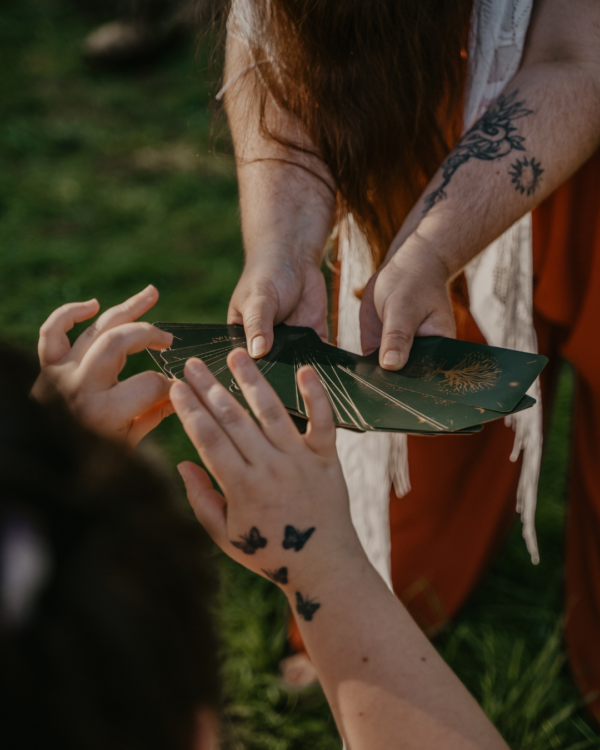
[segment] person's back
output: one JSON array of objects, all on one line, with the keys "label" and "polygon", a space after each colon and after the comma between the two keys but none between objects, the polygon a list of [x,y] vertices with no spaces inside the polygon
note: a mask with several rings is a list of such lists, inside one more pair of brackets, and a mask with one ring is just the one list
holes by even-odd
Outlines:
[{"label": "person's back", "polygon": [[66,750],[125,749],[187,750],[194,746],[200,710],[214,708],[219,696],[214,640],[207,609],[209,588],[200,527],[180,513],[165,481],[133,453],[80,428],[58,400],[43,407],[27,396],[37,373],[25,358],[5,347],[0,347],[0,743],[4,750]]}]

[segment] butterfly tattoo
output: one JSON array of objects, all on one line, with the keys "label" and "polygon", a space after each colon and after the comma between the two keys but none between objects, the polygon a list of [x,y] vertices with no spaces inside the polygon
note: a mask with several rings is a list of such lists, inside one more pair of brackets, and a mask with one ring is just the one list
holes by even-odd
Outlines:
[{"label": "butterfly tattoo", "polygon": [[231,544],[246,554],[249,555],[255,554],[258,549],[264,548],[267,544],[267,538],[262,537],[257,527],[252,526],[248,534],[240,535],[241,541],[231,541]]},{"label": "butterfly tattoo", "polygon": [[277,570],[270,571],[262,569],[262,571],[269,579],[275,583],[285,585],[288,583],[288,571],[287,567],[282,567]]},{"label": "butterfly tattoo", "polygon": [[300,592],[296,592],[296,612],[306,621],[311,621],[315,612],[320,608],[321,604],[307,597],[305,599]]},{"label": "butterfly tattoo", "polygon": [[286,525],[284,532],[284,538],[282,545],[284,549],[293,549],[296,551],[300,551],[306,543],[315,530],[316,527],[312,527],[302,532],[298,531],[294,526]]}]

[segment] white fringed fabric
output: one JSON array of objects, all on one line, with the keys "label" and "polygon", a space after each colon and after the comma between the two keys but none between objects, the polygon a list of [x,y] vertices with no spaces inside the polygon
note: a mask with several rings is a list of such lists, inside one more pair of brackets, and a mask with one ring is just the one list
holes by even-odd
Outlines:
[{"label": "white fringed fabric", "polygon": [[[532,310],[532,266],[531,215],[526,215],[472,261],[465,270],[470,296],[471,312],[489,344],[533,352],[537,351]],[[398,434],[360,434],[338,430],[337,445],[350,494],[352,518],[368,558],[391,588],[390,558],[389,491],[391,483],[401,498],[410,490],[406,436]],[[464,115],[465,130],[469,128],[514,76],[519,68],[534,0],[475,0],[471,25],[468,84]],[[354,293],[365,285],[373,272],[368,241],[348,215],[341,220],[339,228],[339,250],[341,258],[338,346],[360,353],[359,302]],[[506,419],[516,432],[512,461],[523,451],[523,463],[517,497],[517,509],[522,515],[524,537],[533,562],[539,561],[535,529],[535,513],[542,444],[541,396],[538,381],[528,391],[538,402],[535,407]],[[234,0],[230,22],[234,20],[236,37],[247,44],[257,21],[251,0]]]}]

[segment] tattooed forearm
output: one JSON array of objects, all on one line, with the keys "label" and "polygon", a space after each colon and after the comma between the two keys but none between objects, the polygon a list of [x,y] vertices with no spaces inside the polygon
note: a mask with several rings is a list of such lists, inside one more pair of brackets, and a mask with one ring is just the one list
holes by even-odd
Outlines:
[{"label": "tattooed forearm", "polygon": [[309,599],[307,595],[305,599],[300,592],[296,592],[296,612],[306,621],[311,621],[315,613],[321,606],[319,602]]},{"label": "tattooed forearm", "polygon": [[524,151],[524,137],[516,134],[517,129],[513,122],[532,114],[533,110],[524,107],[525,100],[516,101],[518,89],[507,96],[502,94],[464,136],[444,163],[442,169],[443,181],[440,187],[426,196],[423,214],[427,213],[432,207],[447,197],[445,190],[457,170],[464,164],[473,159],[492,161],[502,158],[513,151]]},{"label": "tattooed forearm", "polygon": [[540,162],[536,162],[534,158],[529,159],[525,156],[523,159],[519,159],[513,164],[509,170],[509,174],[516,190],[523,194],[532,195],[536,190],[541,180],[541,176],[544,171],[541,167]]},{"label": "tattooed forearm", "polygon": [[287,567],[282,567],[277,570],[269,571],[262,568],[262,572],[272,581],[277,584],[286,585],[288,582],[288,571]]},{"label": "tattooed forearm", "polygon": [[241,541],[231,541],[232,545],[248,555],[254,554],[259,549],[266,547],[267,543],[267,539],[261,536],[257,527],[252,527],[248,533],[240,536]]},{"label": "tattooed forearm", "polygon": [[290,525],[286,525],[284,532],[284,538],[282,545],[284,549],[293,549],[296,551],[300,551],[306,543],[315,530],[314,526],[302,532],[297,530],[296,528]]}]

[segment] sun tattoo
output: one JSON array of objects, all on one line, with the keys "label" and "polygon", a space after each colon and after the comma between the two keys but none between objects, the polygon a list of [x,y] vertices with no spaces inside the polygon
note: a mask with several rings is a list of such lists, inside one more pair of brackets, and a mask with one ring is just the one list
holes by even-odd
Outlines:
[{"label": "sun tattoo", "polygon": [[532,157],[530,161],[526,156],[522,160],[518,158],[508,171],[516,190],[523,194],[532,195],[538,187],[543,170],[539,161],[538,162]]}]

